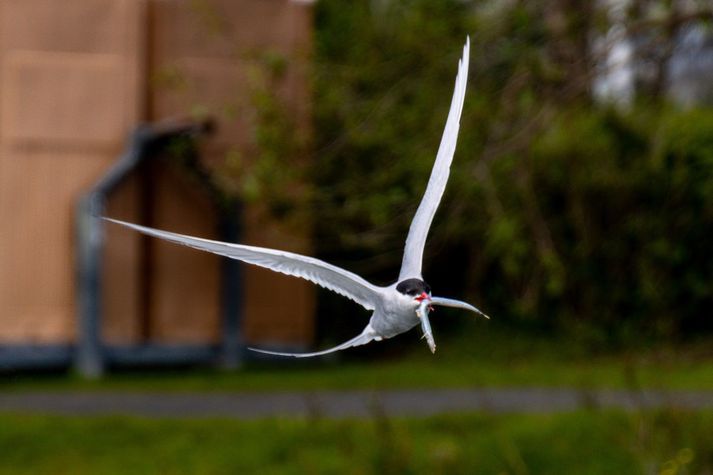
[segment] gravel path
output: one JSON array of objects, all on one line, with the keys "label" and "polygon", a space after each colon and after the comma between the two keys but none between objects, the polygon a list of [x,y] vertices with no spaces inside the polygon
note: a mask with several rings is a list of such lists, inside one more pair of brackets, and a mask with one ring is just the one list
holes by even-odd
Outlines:
[{"label": "gravel path", "polygon": [[389,416],[423,416],[456,412],[481,411],[500,413],[513,412],[558,412],[586,408],[618,408],[628,410],[665,407],[688,409],[713,409],[713,392],[644,390],[640,391],[559,389],[551,388],[520,388],[498,389],[485,389],[381,390],[377,391],[342,391],[245,393],[159,393],[137,392],[10,392],[0,395],[0,411],[61,414],[66,415],[98,415],[121,414],[149,417],[201,418],[210,417],[249,419],[269,417],[323,417],[336,418],[367,417],[382,414]]}]

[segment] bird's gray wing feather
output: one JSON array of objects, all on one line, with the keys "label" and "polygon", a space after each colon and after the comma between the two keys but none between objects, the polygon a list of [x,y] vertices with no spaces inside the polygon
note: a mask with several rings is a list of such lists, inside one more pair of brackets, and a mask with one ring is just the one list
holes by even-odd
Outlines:
[{"label": "bird's gray wing feather", "polygon": [[342,295],[358,303],[369,310],[373,310],[380,297],[381,289],[371,284],[357,275],[318,259],[284,251],[210,240],[155,229],[104,217],[105,220],[131,228],[144,234],[160,238],[175,243],[206,251],[255,265],[288,275],[302,278]]},{"label": "bird's gray wing feather", "polygon": [[465,302],[457,300],[440,297],[431,297],[430,304],[434,305],[465,309],[470,311],[481,315],[484,317],[489,319],[489,317],[477,308]]},{"label": "bird's gray wing feather", "polygon": [[319,356],[343,350],[348,348],[367,344],[374,339],[374,332],[366,330],[364,332],[354,338],[347,341],[339,345],[329,349],[310,353],[297,353],[277,352],[253,348],[247,348],[253,351],[265,354],[298,358],[302,358]]},{"label": "bird's gray wing feather", "polygon": [[460,120],[465,94],[468,74],[470,41],[468,37],[463,50],[463,55],[459,63],[454,92],[445,128],[426,190],[418,209],[411,224],[405,247],[399,281],[409,278],[421,278],[421,272],[423,252],[428,232],[434,215],[439,204],[448,180],[451,164],[456,146]]}]

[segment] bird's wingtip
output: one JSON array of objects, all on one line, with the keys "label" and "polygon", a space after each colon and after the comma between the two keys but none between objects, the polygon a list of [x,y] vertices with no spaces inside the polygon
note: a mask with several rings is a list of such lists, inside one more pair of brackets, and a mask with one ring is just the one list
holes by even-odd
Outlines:
[{"label": "bird's wingtip", "polygon": [[486,314],[479,309],[475,307],[474,306],[471,310],[485,318],[489,320],[490,320],[490,316]]},{"label": "bird's wingtip", "polygon": [[259,353],[269,355],[275,356],[290,357],[297,358],[303,356],[300,354],[293,353],[277,352],[250,347],[247,347],[248,350]]}]

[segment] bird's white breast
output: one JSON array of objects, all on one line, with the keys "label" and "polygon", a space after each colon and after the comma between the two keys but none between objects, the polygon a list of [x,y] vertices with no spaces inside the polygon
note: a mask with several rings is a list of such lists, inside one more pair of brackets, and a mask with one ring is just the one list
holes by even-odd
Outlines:
[{"label": "bird's white breast", "polygon": [[371,327],[383,338],[390,338],[399,334],[405,332],[418,325],[420,321],[416,314],[416,309],[418,304],[412,297],[404,295],[393,289],[389,289],[388,293],[382,301],[380,306],[375,311],[370,322]]}]

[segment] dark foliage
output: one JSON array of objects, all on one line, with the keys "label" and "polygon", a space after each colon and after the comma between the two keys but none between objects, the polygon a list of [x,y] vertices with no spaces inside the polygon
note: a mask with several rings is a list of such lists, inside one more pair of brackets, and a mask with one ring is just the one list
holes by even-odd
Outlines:
[{"label": "dark foliage", "polygon": [[[500,321],[544,331],[566,332],[596,344],[615,344],[633,338],[684,338],[713,330],[713,181],[713,110],[678,111],[654,96],[620,111],[594,101],[589,92],[593,57],[578,28],[599,28],[596,12],[586,22],[571,4],[560,5],[566,27],[558,28],[540,6],[516,2],[500,10],[494,4],[442,0],[361,2],[347,8],[336,0],[324,0],[317,5],[315,83],[316,158],[310,179],[317,183],[314,199],[318,253],[381,284],[396,275],[408,225],[426,185],[449,105],[456,62],[466,33],[472,35],[471,76],[450,183],[429,237],[424,276],[438,294],[467,297]],[[329,299],[322,314],[342,313],[352,311]]]}]

